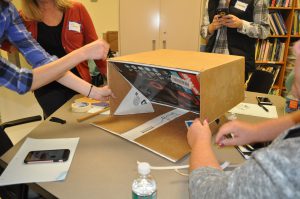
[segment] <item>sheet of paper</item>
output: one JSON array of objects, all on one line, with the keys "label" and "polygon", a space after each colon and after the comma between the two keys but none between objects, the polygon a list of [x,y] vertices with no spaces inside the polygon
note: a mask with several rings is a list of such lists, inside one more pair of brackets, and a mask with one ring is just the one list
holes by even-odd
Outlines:
[{"label": "sheet of paper", "polygon": [[278,118],[276,107],[271,105],[264,105],[265,107],[268,111],[264,110],[262,107],[257,104],[245,103],[241,103],[239,104],[230,110],[229,111],[229,112],[239,114],[254,116],[268,118]]},{"label": "sheet of paper", "polygon": [[[87,112],[90,113],[94,113],[104,109],[104,107],[95,106],[91,106],[93,107]],[[110,110],[106,111],[100,114],[103,115],[109,115],[110,114]]]},{"label": "sheet of paper", "polygon": [[125,115],[130,114],[145,113],[154,112],[154,111],[153,107],[150,101],[140,92],[134,87],[132,85],[131,89],[123,100],[120,104],[116,111],[115,111],[114,115]]},{"label": "sheet of paper", "polygon": [[[0,177],[0,186],[15,184],[26,183],[39,182],[60,181],[65,179],[67,174],[75,152],[77,145],[79,141],[79,138],[50,139],[39,139],[27,138],[23,144],[8,165]],[[25,158],[30,151],[43,150],[50,150],[53,149],[70,149],[70,154],[68,160],[65,162],[37,163],[33,164],[25,164],[24,161]]]},{"label": "sheet of paper", "polygon": [[176,108],[178,109],[175,109],[150,120],[143,124],[133,129],[122,134],[122,137],[129,140],[134,140],[139,137],[169,122],[188,112],[187,110]]}]

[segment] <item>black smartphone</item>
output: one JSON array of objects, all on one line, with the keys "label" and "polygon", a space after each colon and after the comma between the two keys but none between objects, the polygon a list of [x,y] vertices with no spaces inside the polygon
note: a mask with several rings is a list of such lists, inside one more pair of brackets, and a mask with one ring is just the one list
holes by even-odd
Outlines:
[{"label": "black smartphone", "polygon": [[265,105],[272,105],[272,104],[271,100],[267,97],[258,96],[256,97],[258,104]]},{"label": "black smartphone", "polygon": [[67,161],[69,157],[70,151],[69,149],[56,149],[54,150],[47,150],[31,151],[29,152],[24,160],[24,163],[28,164],[33,163],[37,163],[56,162],[63,162]]},{"label": "black smartphone", "polygon": [[227,8],[218,8],[216,12],[216,14],[220,15],[220,17],[222,17],[229,14],[229,9]]}]

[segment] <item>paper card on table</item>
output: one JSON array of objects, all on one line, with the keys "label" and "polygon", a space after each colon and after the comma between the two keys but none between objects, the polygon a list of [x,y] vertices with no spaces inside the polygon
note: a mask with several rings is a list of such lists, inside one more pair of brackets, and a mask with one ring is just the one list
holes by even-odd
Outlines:
[{"label": "paper card on table", "polygon": [[185,121],[186,126],[187,128],[191,126],[193,124],[193,120],[187,120],[189,121]]},{"label": "paper card on table", "polygon": [[[27,138],[13,158],[8,165],[0,177],[0,186],[25,183],[39,182],[60,181],[65,179],[67,174],[75,152],[77,145],[79,141],[79,138],[48,139],[39,139]],[[30,151],[45,150],[52,150],[55,149],[70,149],[70,154],[68,160],[64,162],[51,162],[45,163],[25,164],[24,161],[25,158]]]},{"label": "paper card on table", "polygon": [[114,114],[117,115],[125,115],[130,114],[145,113],[154,112],[153,106],[152,105],[150,101],[139,91],[134,87],[132,86],[130,90],[117,109]]},{"label": "paper card on table", "polygon": [[227,112],[233,113],[252,116],[270,118],[278,118],[278,116],[277,111],[275,106],[268,105],[264,105],[265,107],[268,111],[264,110],[262,107],[257,104],[245,103],[241,103],[239,104]]}]

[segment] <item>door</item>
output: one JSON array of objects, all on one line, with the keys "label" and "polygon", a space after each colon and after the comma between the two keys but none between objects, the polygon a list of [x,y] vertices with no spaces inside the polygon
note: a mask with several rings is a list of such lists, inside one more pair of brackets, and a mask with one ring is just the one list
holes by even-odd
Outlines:
[{"label": "door", "polygon": [[200,34],[200,28],[201,6],[201,0],[161,0],[160,31],[160,48],[199,51],[200,41],[199,42]]},{"label": "door", "polygon": [[119,45],[120,54],[123,55],[152,50],[157,49],[158,42],[159,36],[159,22],[160,0],[120,0],[120,16],[119,41]]}]

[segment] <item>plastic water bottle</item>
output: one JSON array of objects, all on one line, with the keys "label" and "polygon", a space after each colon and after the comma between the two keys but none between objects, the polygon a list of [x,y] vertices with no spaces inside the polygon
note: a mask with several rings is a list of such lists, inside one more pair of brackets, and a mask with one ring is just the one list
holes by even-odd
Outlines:
[{"label": "plastic water bottle", "polygon": [[139,177],[133,181],[132,188],[132,199],[156,199],[157,197],[156,187],[156,183],[155,181],[150,174],[150,166],[148,163],[144,162],[138,164],[138,169]]}]

